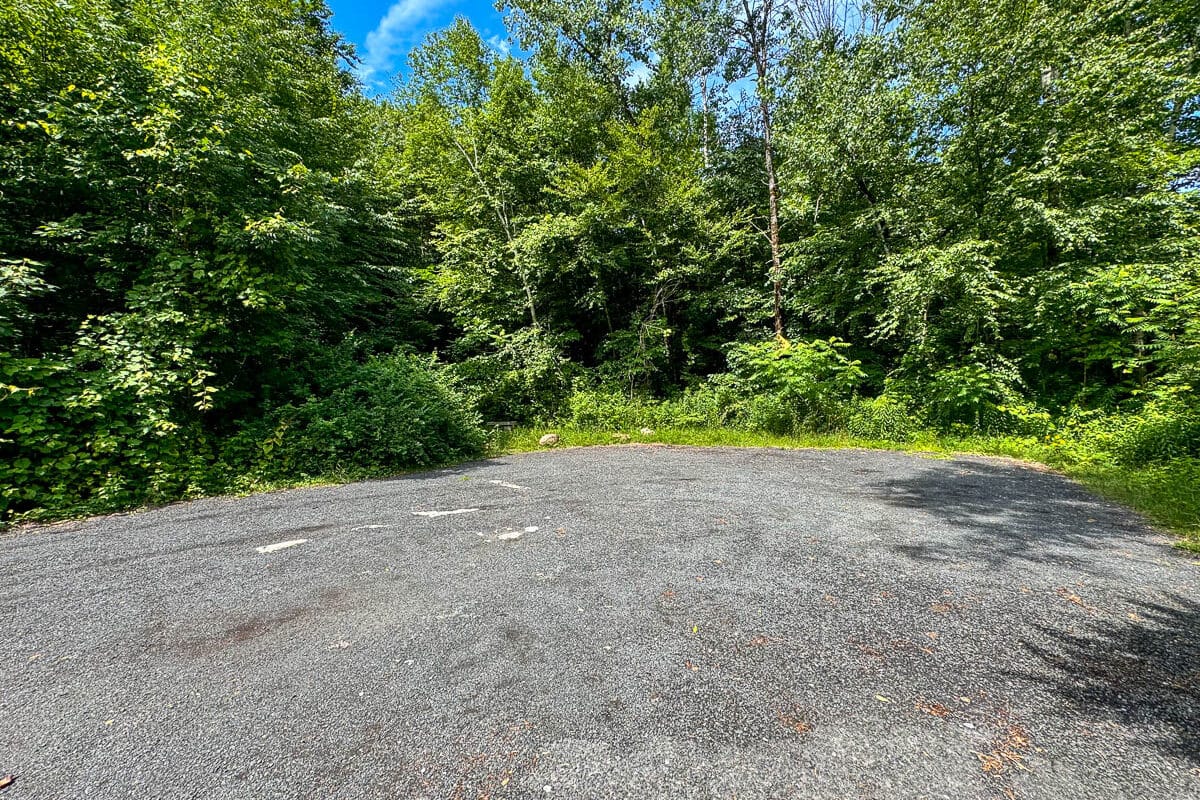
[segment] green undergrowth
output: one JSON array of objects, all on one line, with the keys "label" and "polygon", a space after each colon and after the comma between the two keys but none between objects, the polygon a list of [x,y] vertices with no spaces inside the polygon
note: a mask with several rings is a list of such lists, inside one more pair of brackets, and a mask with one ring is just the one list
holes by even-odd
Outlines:
[{"label": "green undergrowth", "polygon": [[492,455],[498,455],[545,450],[538,440],[550,430],[561,437],[556,448],[622,444],[627,436],[630,443],[709,447],[713,446],[885,450],[915,453],[931,457],[962,455],[1000,456],[1044,465],[1074,480],[1100,496],[1131,507],[1158,526],[1179,536],[1178,546],[1200,553],[1200,459],[1186,458],[1137,467],[1117,465],[1099,455],[1079,452],[1078,448],[1030,437],[998,436],[951,436],[921,432],[902,442],[858,438],[845,433],[808,433],[781,435],[721,428],[659,429],[645,437],[634,431],[623,433],[591,428],[537,428],[495,433],[488,449]]}]

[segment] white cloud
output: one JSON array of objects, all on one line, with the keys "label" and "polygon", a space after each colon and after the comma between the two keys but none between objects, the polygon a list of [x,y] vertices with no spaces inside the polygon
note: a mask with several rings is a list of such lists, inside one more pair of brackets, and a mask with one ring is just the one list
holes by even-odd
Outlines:
[{"label": "white cloud", "polygon": [[418,43],[418,36],[424,32],[424,23],[445,0],[400,0],[391,5],[374,30],[368,33],[364,45],[364,54],[358,71],[361,79],[370,88],[379,89],[384,87],[386,81],[398,66],[397,61]]},{"label": "white cloud", "polygon": [[492,35],[487,39],[487,43],[497,52],[502,55],[507,56],[511,50],[511,43],[505,38],[498,35]]}]

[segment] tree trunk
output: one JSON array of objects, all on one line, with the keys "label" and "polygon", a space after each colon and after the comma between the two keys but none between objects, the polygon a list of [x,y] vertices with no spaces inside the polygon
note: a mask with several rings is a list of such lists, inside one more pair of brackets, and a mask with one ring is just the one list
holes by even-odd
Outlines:
[{"label": "tree trunk", "polygon": [[764,162],[768,185],[768,237],[771,253],[770,276],[773,288],[773,319],[776,338],[781,341],[785,340],[784,333],[782,307],[782,270],[780,250],[779,193],[773,146],[773,133],[769,86],[773,38],[778,33],[771,28],[778,22],[773,0],[764,0],[753,6],[750,0],[741,0],[743,18],[740,33],[755,67],[756,87],[762,126]]},{"label": "tree trunk", "polygon": [[763,127],[764,161],[768,184],[768,236],[771,253],[771,277],[773,288],[773,315],[775,334],[778,339],[783,339],[782,297],[781,281],[782,271],[780,249],[779,208],[779,191],[774,161],[771,112],[765,89],[765,82],[767,78],[765,60],[759,62],[758,72],[759,88],[759,104]]}]

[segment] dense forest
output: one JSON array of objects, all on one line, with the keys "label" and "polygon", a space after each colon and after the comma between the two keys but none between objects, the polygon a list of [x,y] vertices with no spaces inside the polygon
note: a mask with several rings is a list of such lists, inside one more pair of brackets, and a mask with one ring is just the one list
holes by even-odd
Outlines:
[{"label": "dense forest", "polygon": [[321,476],[379,474],[483,453],[494,421],[614,432],[638,428],[841,433],[855,441],[902,442],[939,435],[1021,442],[1174,486],[1173,507],[1196,511],[1200,486],[1200,2],[1191,0],[906,0],[872,3],[794,0],[513,0],[502,4],[520,57],[496,51],[463,19],[415,49],[387,97],[369,97],[355,76],[356,54],[333,30],[321,0],[0,0],[0,515],[7,520],[97,511]]}]

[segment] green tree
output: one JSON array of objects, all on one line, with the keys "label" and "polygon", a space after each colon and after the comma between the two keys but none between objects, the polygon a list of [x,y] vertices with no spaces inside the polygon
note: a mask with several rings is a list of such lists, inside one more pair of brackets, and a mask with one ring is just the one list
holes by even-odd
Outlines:
[{"label": "green tree", "polygon": [[137,499],[175,495],[201,477],[215,455],[208,439],[268,403],[307,393],[306,362],[356,328],[402,322],[374,346],[391,347],[413,328],[403,320],[410,277],[397,267],[405,256],[406,234],[382,176],[369,165],[373,114],[345,67],[348,49],[327,26],[328,11],[321,2],[126,2],[33,2],[0,6],[0,81],[4,86],[0,143],[0,251],[4,288],[0,382],[10,386],[0,404],[7,504],[20,504],[53,489],[68,497]]}]

